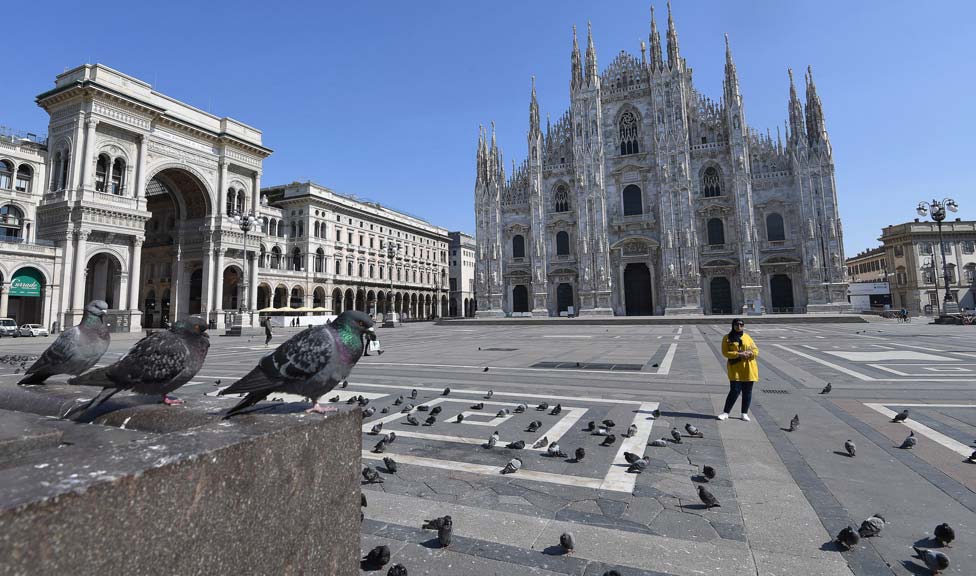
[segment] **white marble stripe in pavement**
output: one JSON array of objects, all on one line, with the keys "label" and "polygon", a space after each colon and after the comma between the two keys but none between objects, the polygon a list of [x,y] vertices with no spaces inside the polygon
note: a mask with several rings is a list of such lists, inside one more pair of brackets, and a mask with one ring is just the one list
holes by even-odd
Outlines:
[{"label": "white marble stripe in pavement", "polygon": [[[517,392],[494,391],[494,396],[512,396],[522,398],[549,400],[561,400],[607,404],[621,404],[640,405],[641,401],[612,399],[578,396],[566,396]],[[385,388],[409,390],[414,389],[421,391],[431,391],[442,392],[443,388],[372,383],[350,381],[350,386],[357,386],[375,388]],[[488,390],[479,390],[452,388],[452,393],[469,394],[483,396],[487,394]],[[535,408],[529,405],[530,410]],[[510,405],[518,405],[514,403]]]},{"label": "white marble stripe in pavement", "polygon": [[894,342],[891,344],[898,346],[909,348],[922,350],[934,352],[945,352],[945,350],[935,348],[906,344],[898,342]]},{"label": "white marble stripe in pavement", "polygon": [[677,343],[671,343],[664,357],[660,363],[656,374],[661,375],[668,375],[670,372],[672,362],[674,358],[677,347]]},{"label": "white marble stripe in pavement", "polygon": [[647,402],[641,404],[634,417],[633,424],[637,426],[637,433],[629,438],[624,438],[621,444],[601,487],[601,489],[632,493],[636,482],[637,474],[626,472],[629,466],[624,456],[625,451],[641,455],[644,454],[652,428],[654,420],[647,418],[659,407],[659,402]]},{"label": "white marble stripe in pavement", "polygon": [[[910,418],[904,421],[903,425],[925,437],[967,458],[971,455],[973,451],[972,447],[967,446]],[[865,403],[866,406],[889,418],[893,418],[898,413],[888,408],[885,404],[879,403]],[[940,407],[940,405],[914,404],[915,405],[890,403],[890,405],[902,407],[908,406],[927,407]],[[974,407],[971,405],[948,405],[952,407]]]},{"label": "white marble stripe in pavement", "polygon": [[873,364],[868,364],[868,366],[900,376],[910,376],[910,374],[903,372],[897,370],[880,364],[876,364],[872,363]]},{"label": "white marble stripe in pavement", "polygon": [[[608,374],[636,376],[667,375],[659,370],[655,372],[645,371],[623,371],[580,369],[548,368],[514,367],[490,365],[490,370],[503,371],[531,371],[559,373]],[[370,362],[363,364],[358,364],[356,368],[371,367],[426,367],[430,368],[471,369],[483,370],[484,365],[457,365],[422,363],[382,362]]]},{"label": "white marble stripe in pavement", "polygon": [[874,381],[874,378],[861,373],[808,354],[790,348],[780,344],[773,344],[773,346],[823,365],[834,369],[848,375],[853,376],[863,381]]}]

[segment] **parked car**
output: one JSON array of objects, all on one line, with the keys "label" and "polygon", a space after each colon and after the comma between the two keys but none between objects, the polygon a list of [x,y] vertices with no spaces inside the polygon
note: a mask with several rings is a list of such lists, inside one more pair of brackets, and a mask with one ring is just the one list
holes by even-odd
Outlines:
[{"label": "parked car", "polygon": [[0,337],[9,336],[14,337],[18,335],[18,328],[16,323],[13,319],[9,318],[0,318]]},{"label": "parked car", "polygon": [[42,336],[49,336],[48,330],[40,324],[25,324],[20,327],[19,332],[21,336],[27,336],[31,337]]}]

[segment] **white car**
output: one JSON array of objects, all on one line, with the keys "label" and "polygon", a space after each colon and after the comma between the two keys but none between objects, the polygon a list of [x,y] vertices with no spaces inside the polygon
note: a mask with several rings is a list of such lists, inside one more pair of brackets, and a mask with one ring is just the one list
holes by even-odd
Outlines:
[{"label": "white car", "polygon": [[28,336],[32,337],[41,336],[49,336],[48,330],[42,326],[38,324],[25,324],[20,327],[19,332],[21,336]]}]

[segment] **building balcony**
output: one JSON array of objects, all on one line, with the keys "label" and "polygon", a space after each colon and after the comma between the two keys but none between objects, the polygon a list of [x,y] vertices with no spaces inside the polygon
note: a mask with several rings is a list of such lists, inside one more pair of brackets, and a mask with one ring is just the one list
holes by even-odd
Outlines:
[{"label": "building balcony", "polygon": [[793,242],[789,240],[773,241],[767,241],[762,242],[761,246],[761,250],[766,251],[775,251],[792,250],[794,246]]}]

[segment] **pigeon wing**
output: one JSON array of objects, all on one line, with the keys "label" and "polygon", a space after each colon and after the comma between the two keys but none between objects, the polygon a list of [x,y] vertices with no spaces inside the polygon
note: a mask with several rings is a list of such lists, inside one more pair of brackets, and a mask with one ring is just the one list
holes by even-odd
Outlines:
[{"label": "pigeon wing", "polygon": [[318,329],[311,329],[300,332],[282,344],[273,352],[263,357],[256,368],[226,389],[222,390],[220,394],[247,393],[277,390],[283,382],[293,381],[298,382],[305,382],[330,366],[335,358],[335,342],[331,327],[325,327]]},{"label": "pigeon wing", "polygon": [[31,374],[41,371],[47,372],[53,370],[68,362],[72,359],[77,348],[80,335],[81,334],[77,326],[63,332],[58,337],[24,373]]},{"label": "pigeon wing", "polygon": [[133,389],[149,393],[158,391],[183,371],[189,356],[187,347],[179,336],[169,331],[158,331],[141,340],[122,358],[107,369],[106,374],[109,380],[122,389]]}]

